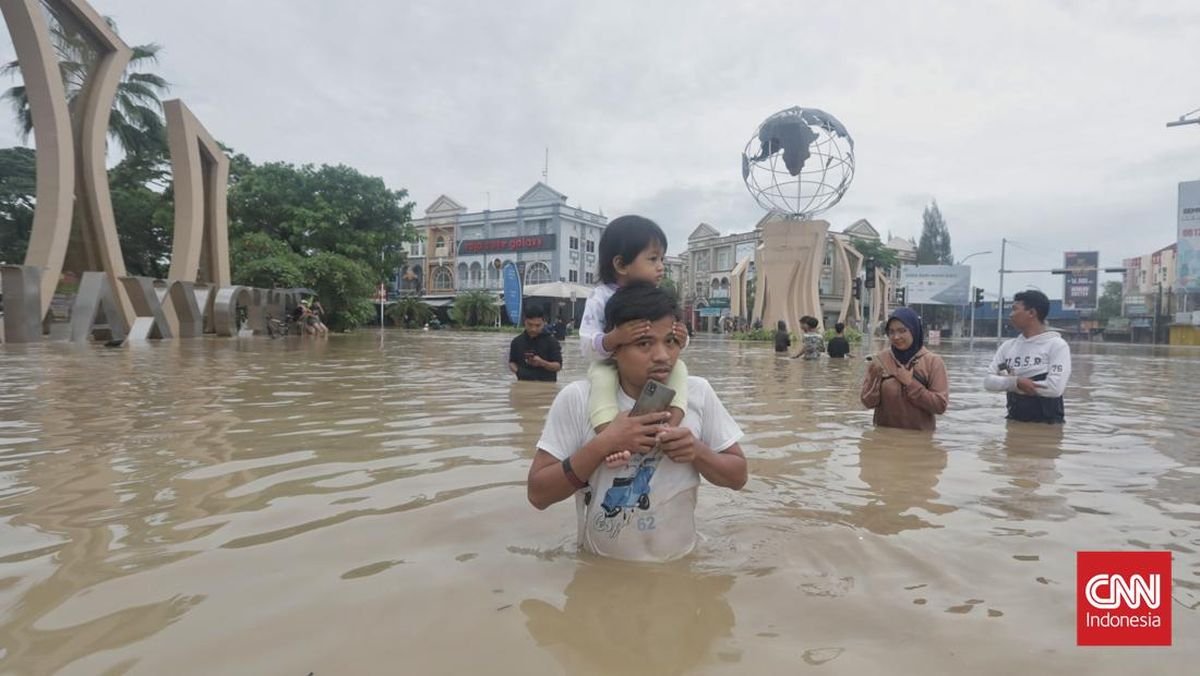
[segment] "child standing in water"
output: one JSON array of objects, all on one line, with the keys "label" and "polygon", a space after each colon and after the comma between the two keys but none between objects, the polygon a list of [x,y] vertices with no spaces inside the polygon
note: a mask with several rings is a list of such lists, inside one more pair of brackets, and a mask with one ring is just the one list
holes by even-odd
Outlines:
[{"label": "child standing in water", "polygon": [[[664,275],[664,263],[667,241],[665,234],[655,222],[640,216],[628,215],[614,219],[606,228],[599,242],[599,275],[601,282],[587,299],[580,327],[580,339],[583,356],[592,362],[589,371],[590,390],[588,407],[591,426],[598,432],[608,425],[618,414],[617,390],[619,386],[616,368],[608,361],[616,350],[623,345],[635,343],[648,333],[650,323],[645,321],[628,322],[605,333],[605,305],[618,288],[636,281],[644,281],[659,285]],[[687,370],[682,360],[677,360],[666,385],[676,392],[670,407],[669,426],[678,426],[684,415],[687,403]],[[632,456],[629,450],[610,454],[605,460],[607,466],[614,468],[625,465]],[[682,346],[687,344],[687,330],[676,321],[674,328],[676,338]]]}]

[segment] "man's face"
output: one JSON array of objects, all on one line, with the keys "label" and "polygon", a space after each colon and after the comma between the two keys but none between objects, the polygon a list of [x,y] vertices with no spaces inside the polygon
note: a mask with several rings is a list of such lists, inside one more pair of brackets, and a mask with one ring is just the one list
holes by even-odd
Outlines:
[{"label": "man's face", "polygon": [[675,321],[674,316],[668,315],[651,323],[649,333],[638,342],[619,347],[614,355],[621,384],[640,390],[649,378],[662,383],[666,383],[683,346],[676,339],[673,329]]},{"label": "man's face", "polygon": [[545,327],[545,322],[543,318],[526,318],[524,321],[525,330],[530,338],[535,338],[542,333]]},{"label": "man's face", "polygon": [[1037,318],[1036,311],[1031,308],[1026,308],[1022,301],[1016,301],[1011,305],[1010,320],[1013,326],[1019,331],[1023,331],[1033,323],[1037,323]]}]

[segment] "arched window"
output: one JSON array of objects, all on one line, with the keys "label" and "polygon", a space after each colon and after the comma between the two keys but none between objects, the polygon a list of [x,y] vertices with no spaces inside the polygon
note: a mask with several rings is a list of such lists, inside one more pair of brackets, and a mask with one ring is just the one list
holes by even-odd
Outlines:
[{"label": "arched window", "polygon": [[445,246],[445,240],[444,236],[439,235],[436,239],[435,244],[435,249],[443,249]]},{"label": "arched window", "polygon": [[470,284],[472,288],[482,288],[483,284],[483,272],[482,267],[479,262],[475,262],[470,265]]},{"label": "arched window", "polygon": [[724,290],[728,290],[729,288],[729,282],[728,278],[722,278],[720,284],[722,289]]},{"label": "arched window", "polygon": [[531,285],[548,283],[552,281],[549,268],[544,262],[535,262],[526,269],[525,285]]},{"label": "arched window", "polygon": [[469,281],[468,268],[467,263],[459,263],[457,267],[457,278],[460,284],[465,288],[467,287]]},{"label": "arched window", "polygon": [[488,286],[491,288],[500,288],[501,268],[499,265],[499,259],[496,259],[487,265]]},{"label": "arched window", "polygon": [[453,289],[453,276],[448,266],[438,266],[433,271],[433,288],[438,289]]},{"label": "arched window", "polygon": [[715,291],[719,288],[720,284],[719,280],[715,279],[712,279],[710,284],[711,288],[711,290]]}]

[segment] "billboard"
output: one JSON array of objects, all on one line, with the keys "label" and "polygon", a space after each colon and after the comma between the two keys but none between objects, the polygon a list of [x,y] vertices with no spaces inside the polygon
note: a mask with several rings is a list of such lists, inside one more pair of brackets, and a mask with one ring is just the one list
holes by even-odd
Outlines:
[{"label": "billboard", "polygon": [[1200,181],[1179,182],[1178,213],[1178,230],[1176,260],[1176,288],[1190,291],[1200,291]]},{"label": "billboard", "polygon": [[1099,255],[1097,251],[1085,251],[1083,252],[1064,252],[1064,267],[1066,271],[1064,283],[1063,308],[1067,310],[1093,310],[1097,308],[1098,290],[1098,269]]},{"label": "billboard", "polygon": [[969,301],[970,289],[971,267],[964,265],[902,265],[901,284],[906,290],[906,304],[947,305],[966,305]]},{"label": "billboard", "polygon": [[502,273],[503,283],[503,295],[506,312],[511,323],[515,325],[522,325],[522,290],[521,275],[514,263],[509,262],[504,264]]}]

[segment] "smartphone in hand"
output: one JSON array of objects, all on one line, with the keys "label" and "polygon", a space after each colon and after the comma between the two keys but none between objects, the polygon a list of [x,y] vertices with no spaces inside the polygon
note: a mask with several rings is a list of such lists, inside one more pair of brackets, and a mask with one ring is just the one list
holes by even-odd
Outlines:
[{"label": "smartphone in hand", "polygon": [[646,382],[641,393],[630,412],[630,416],[643,415],[649,413],[665,411],[669,408],[671,402],[675,396],[674,390],[652,379]]}]

